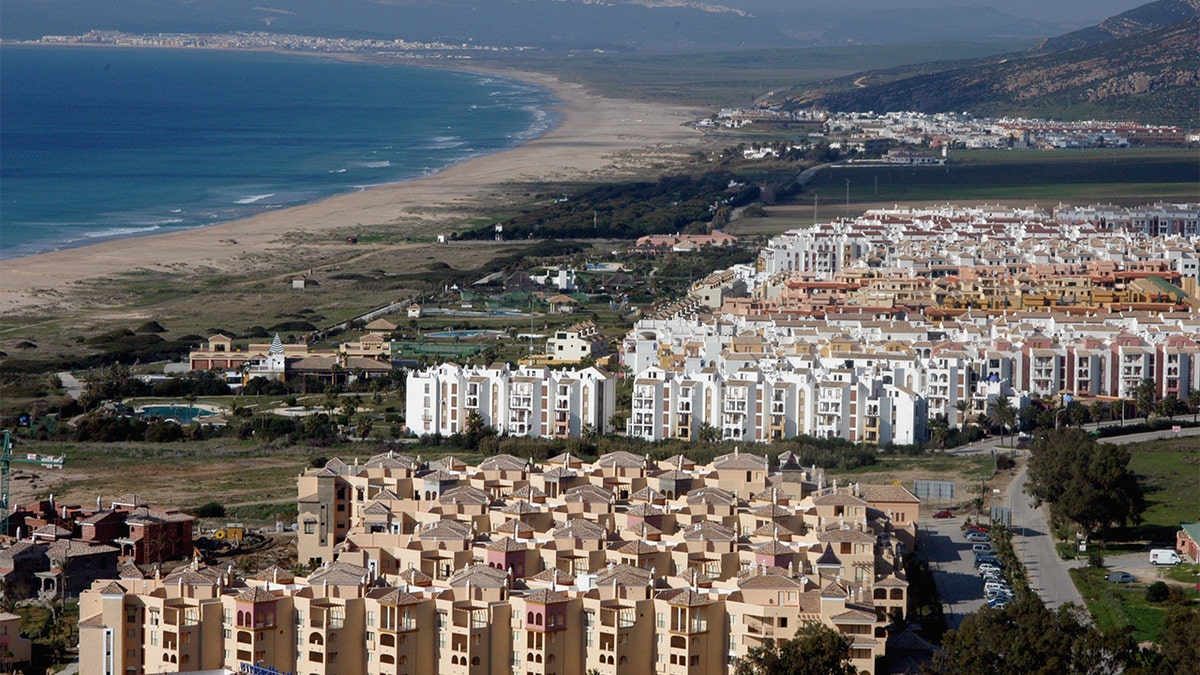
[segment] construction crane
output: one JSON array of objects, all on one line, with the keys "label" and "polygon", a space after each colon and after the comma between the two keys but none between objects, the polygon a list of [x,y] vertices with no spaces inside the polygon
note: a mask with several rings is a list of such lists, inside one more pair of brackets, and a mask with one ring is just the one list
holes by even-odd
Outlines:
[{"label": "construction crane", "polygon": [[54,456],[29,453],[23,458],[14,458],[12,454],[12,439],[10,430],[3,430],[3,445],[0,451],[0,535],[9,536],[9,523],[11,512],[10,497],[11,467],[13,463],[38,465],[47,468],[62,468],[65,456]]}]

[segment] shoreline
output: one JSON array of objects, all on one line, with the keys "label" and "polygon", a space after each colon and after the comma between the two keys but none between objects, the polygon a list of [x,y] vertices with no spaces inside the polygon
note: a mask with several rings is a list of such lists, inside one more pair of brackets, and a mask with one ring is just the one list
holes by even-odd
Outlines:
[{"label": "shoreline", "polygon": [[272,253],[306,247],[314,258],[360,252],[332,236],[341,231],[385,231],[398,236],[432,237],[448,233],[466,217],[466,211],[505,197],[505,193],[524,183],[616,178],[640,161],[630,156],[642,153],[678,154],[687,150],[671,148],[701,139],[701,133],[681,125],[696,116],[697,110],[600,97],[586,92],[582,86],[540,73],[489,67],[478,64],[429,64],[369,59],[373,62],[447,69],[509,78],[548,89],[559,103],[548,110],[558,114],[558,124],[541,135],[513,147],[446,166],[429,175],[331,196],[309,203],[265,212],[246,218],[179,231],[120,238],[5,260],[0,278],[0,316],[59,313],[84,307],[73,296],[95,282],[139,272],[164,273],[182,281],[202,275],[249,273],[285,273]]}]

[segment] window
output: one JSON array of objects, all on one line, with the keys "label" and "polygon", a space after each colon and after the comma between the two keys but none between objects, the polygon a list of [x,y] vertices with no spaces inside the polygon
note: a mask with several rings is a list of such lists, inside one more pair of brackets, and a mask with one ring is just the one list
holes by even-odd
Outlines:
[{"label": "window", "polygon": [[375,612],[369,609],[366,613],[366,627],[375,627]]},{"label": "window", "polygon": [[316,523],[313,521],[304,521],[304,534],[310,535],[315,534],[315,527]]}]

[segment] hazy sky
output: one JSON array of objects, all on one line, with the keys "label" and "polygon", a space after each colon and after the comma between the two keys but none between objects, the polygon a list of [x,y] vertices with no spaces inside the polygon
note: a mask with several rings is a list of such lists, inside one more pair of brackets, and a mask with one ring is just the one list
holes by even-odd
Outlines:
[{"label": "hazy sky", "polygon": [[1151,0],[825,0],[704,0],[712,3],[743,8],[768,8],[775,9],[805,7],[861,7],[865,9],[896,9],[916,7],[928,8],[945,7],[990,7],[1009,15],[1039,20],[1082,22],[1093,23],[1099,20],[1145,4]]}]

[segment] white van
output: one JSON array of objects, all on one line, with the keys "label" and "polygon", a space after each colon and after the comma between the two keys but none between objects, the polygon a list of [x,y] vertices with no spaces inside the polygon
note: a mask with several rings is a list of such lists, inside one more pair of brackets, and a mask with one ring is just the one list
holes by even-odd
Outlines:
[{"label": "white van", "polygon": [[1152,549],[1149,554],[1149,562],[1154,565],[1174,565],[1179,564],[1183,561],[1176,551],[1169,549]]}]

